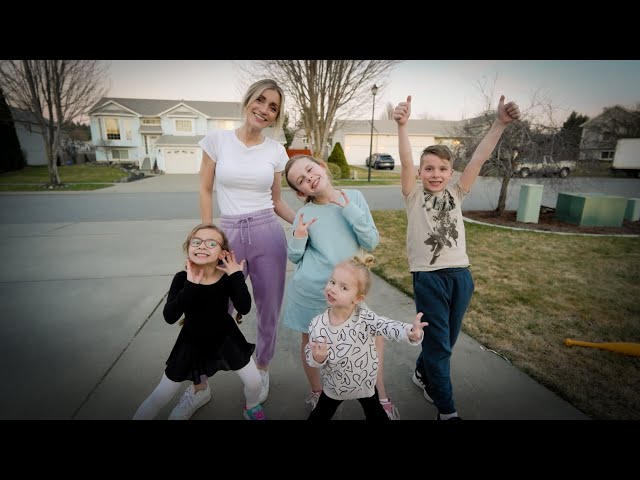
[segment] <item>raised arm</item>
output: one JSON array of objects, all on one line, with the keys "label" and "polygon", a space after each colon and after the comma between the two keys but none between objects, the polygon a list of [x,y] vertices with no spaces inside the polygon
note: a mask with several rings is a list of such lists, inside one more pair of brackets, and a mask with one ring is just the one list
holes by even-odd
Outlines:
[{"label": "raised arm", "polygon": [[401,184],[403,196],[407,196],[415,186],[416,182],[416,170],[413,163],[412,152],[408,134],[408,121],[411,111],[411,96],[408,96],[406,102],[401,102],[394,108],[393,117],[398,124],[398,131],[399,153],[401,165]]},{"label": "raised arm", "polygon": [[496,117],[490,129],[481,141],[474,152],[470,161],[464,170],[460,178],[459,183],[463,190],[469,192],[478,176],[482,166],[488,159],[495,148],[504,130],[508,124],[520,118],[520,112],[516,103],[512,101],[504,105],[505,98],[503,94],[500,98]]},{"label": "raised arm", "polygon": [[272,194],[272,199],[274,206],[274,210],[277,215],[289,223],[292,224],[295,219],[296,214],[281,197],[281,182],[282,172],[276,172],[274,175],[274,181],[271,188]]},{"label": "raised arm", "polygon": [[213,217],[213,190],[215,175],[216,163],[207,153],[203,152],[200,171],[200,194],[199,198],[200,208],[200,215],[202,223],[212,223]]}]

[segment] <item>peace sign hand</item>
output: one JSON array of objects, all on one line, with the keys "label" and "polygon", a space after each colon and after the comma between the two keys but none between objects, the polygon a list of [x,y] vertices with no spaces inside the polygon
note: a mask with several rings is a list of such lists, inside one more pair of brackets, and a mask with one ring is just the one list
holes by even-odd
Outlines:
[{"label": "peace sign hand", "polygon": [[309,341],[309,343],[313,357],[316,362],[321,364],[325,361],[328,356],[328,345],[322,337],[318,337],[316,341]]},{"label": "peace sign hand", "polygon": [[344,205],[342,204],[337,200],[331,200],[330,203],[337,205],[342,208],[346,207],[350,202],[350,201],[345,191],[344,190],[340,190],[341,195],[343,198],[345,202]]},{"label": "peace sign hand", "polygon": [[416,318],[413,323],[413,326],[410,332],[407,334],[409,339],[413,342],[417,342],[422,340],[424,334],[422,329],[427,326],[429,322],[421,322],[420,320],[424,313],[420,312],[416,315]]},{"label": "peace sign hand", "polygon": [[294,232],[294,237],[299,238],[308,237],[308,228],[318,219],[315,217],[307,223],[305,223],[303,218],[304,214],[301,212],[299,216],[299,221],[297,226]]}]

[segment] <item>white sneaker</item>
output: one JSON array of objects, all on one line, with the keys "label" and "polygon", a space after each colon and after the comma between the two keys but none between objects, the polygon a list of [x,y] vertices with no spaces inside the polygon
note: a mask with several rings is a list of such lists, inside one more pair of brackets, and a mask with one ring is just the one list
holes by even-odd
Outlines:
[{"label": "white sneaker", "polygon": [[189,420],[195,411],[211,400],[211,394],[208,382],[206,388],[195,393],[195,389],[193,385],[189,386],[181,398],[179,402],[169,415],[168,420]]},{"label": "white sneaker", "polygon": [[321,394],[321,392],[311,392],[307,397],[305,401],[306,403],[311,404],[312,410],[316,408],[318,402]]},{"label": "white sneaker", "polygon": [[429,402],[433,404],[433,400],[427,392],[426,387],[423,381],[421,376],[417,370],[415,370],[412,379],[415,384],[423,390],[423,394],[425,399]]},{"label": "white sneaker", "polygon": [[262,387],[260,395],[258,401],[261,404],[265,402],[268,397],[269,391],[269,371],[258,369],[261,375]]}]

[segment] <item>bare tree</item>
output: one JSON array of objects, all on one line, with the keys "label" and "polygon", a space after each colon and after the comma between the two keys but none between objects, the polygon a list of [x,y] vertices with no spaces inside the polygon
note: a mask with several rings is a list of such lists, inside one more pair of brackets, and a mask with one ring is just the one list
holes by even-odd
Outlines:
[{"label": "bare tree", "polygon": [[392,102],[387,102],[383,109],[383,110],[379,118],[381,120],[393,120],[393,114],[395,107]]},{"label": "bare tree", "polygon": [[101,97],[105,95],[106,90],[102,88],[102,81],[108,65],[96,60],[5,60],[0,62],[0,83],[10,104],[29,111],[34,115],[40,125],[46,148],[49,174],[49,186],[57,186],[61,184],[56,161],[62,150],[62,129],[64,124],[81,116]]},{"label": "bare tree", "polygon": [[[497,206],[493,212],[495,216],[500,216],[505,211],[508,186],[513,175],[516,159],[526,158],[533,160],[541,159],[543,155],[550,155],[555,159],[560,159],[566,156],[570,150],[570,138],[561,132],[561,128],[555,121],[559,114],[559,108],[555,107],[547,95],[539,91],[530,92],[528,104],[518,101],[521,112],[520,121],[510,123],[504,131],[496,148],[492,155],[482,168],[481,174],[498,176],[502,179]],[[473,152],[490,127],[495,117],[494,107],[497,103],[495,88],[496,78],[491,86],[486,81],[475,83],[482,98],[483,112],[464,122],[457,135],[466,140],[461,153],[465,163],[469,161]]]},{"label": "bare tree", "polygon": [[356,113],[364,112],[364,108],[370,109],[372,102],[372,87],[375,83],[379,88],[378,93],[386,87],[388,74],[399,61],[387,60],[259,60],[240,68],[247,79],[266,76],[274,79],[280,84],[289,99],[293,100],[295,112],[311,142],[311,149],[314,155],[320,158],[326,158],[328,141],[338,118],[353,118]]}]

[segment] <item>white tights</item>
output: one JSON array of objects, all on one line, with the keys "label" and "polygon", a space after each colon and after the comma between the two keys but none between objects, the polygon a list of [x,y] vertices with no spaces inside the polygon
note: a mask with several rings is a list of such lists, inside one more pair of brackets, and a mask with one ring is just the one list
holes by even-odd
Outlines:
[{"label": "white tights", "polygon": [[[154,419],[161,409],[168,404],[180,388],[182,382],[175,382],[171,380],[163,373],[161,381],[150,395],[140,406],[133,417],[133,420],[149,420]],[[236,371],[244,385],[244,391],[246,402],[246,408],[249,409],[259,404],[258,400],[261,392],[262,384],[261,376],[252,357],[251,356],[249,363],[241,369]]]}]

